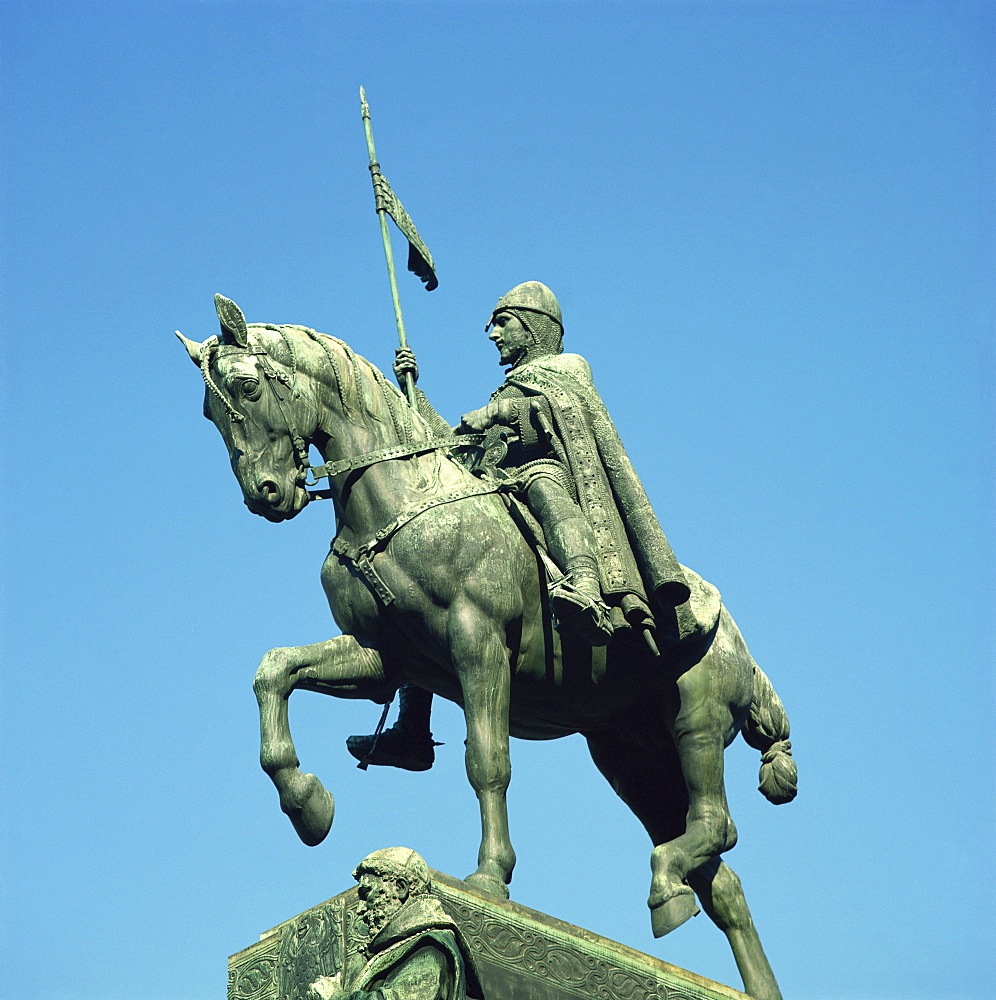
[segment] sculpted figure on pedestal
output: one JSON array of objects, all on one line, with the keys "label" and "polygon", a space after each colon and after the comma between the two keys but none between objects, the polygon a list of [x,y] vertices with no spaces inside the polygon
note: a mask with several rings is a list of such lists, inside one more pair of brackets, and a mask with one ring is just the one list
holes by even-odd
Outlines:
[{"label": "sculpted figure on pedestal", "polygon": [[[465,710],[467,775],[479,801],[482,833],[471,883],[484,893],[506,899],[516,859],[508,829],[509,738],[550,739],[581,733],[596,765],[651,836],[650,924],[656,937],[670,932],[698,912],[695,898],[728,937],[749,994],[760,1000],[782,1000],[736,876],[721,857],[736,844],[737,832],[727,806],[723,774],[724,751],[739,734],[762,754],[760,790],[774,803],[791,801],[797,791],[786,712],[712,585],[676,563],[580,357],[560,352],[560,310],[548,288],[528,282],[501,300],[489,319],[501,358],[512,370],[488,406],[465,417],[455,435],[423,398],[418,409],[377,369],[339,340],[298,325],[248,324],[236,303],[216,295],[220,334],[199,343],[181,338],[205,383],[204,413],[220,430],[248,509],[274,522],[292,518],[318,497],[333,500],[337,532],[322,567],[322,584],[341,634],[312,644],[273,649],[263,657],[255,677],[261,732],[260,763],[278,791],[281,806],[304,843],[318,845],[332,828],[335,801],[315,774],[301,772],[288,721],[288,697],[296,689],[387,704],[399,689],[444,696]],[[428,707],[423,703],[420,727],[428,740]],[[309,474],[329,487],[309,493]],[[310,448],[322,454],[322,466],[311,467]],[[469,464],[465,457],[484,448],[483,460]]]},{"label": "sculpted figure on pedestal", "polygon": [[416,852],[406,848],[391,848],[373,852],[358,865],[353,874],[359,884],[360,914],[371,936],[357,957],[359,961],[332,977],[322,977],[310,986],[309,1000],[484,1000],[471,956],[462,943],[457,925],[430,893],[431,882],[426,864]]},{"label": "sculpted figure on pedestal", "polygon": [[[498,301],[485,327],[499,353],[499,364],[510,368],[485,407],[465,414],[453,433],[483,432],[491,469],[502,474],[539,523],[552,564],[548,589],[551,609],[560,629],[572,631],[594,646],[607,645],[616,631],[657,632],[652,602],[665,613],[689,600],[689,587],[592,380],[590,367],[580,355],[563,352],[564,329],[561,308],[551,289],[534,280],[515,287]],[[435,745],[428,728],[431,694],[410,686],[401,691],[399,721],[388,730],[371,736],[351,736],[346,742],[351,753],[364,764],[387,764],[418,771],[432,766]],[[394,369],[399,385],[419,379],[413,351],[399,348]],[[435,433],[445,437],[452,429],[417,388],[418,409]]]}]

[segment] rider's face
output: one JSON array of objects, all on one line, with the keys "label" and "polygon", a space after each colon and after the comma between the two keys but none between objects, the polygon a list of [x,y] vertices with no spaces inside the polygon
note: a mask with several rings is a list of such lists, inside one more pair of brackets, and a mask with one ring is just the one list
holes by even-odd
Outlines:
[{"label": "rider's face", "polygon": [[529,332],[516,316],[508,312],[502,312],[495,317],[489,338],[498,347],[501,365],[512,365],[517,363],[528,348],[532,343],[532,338]]}]

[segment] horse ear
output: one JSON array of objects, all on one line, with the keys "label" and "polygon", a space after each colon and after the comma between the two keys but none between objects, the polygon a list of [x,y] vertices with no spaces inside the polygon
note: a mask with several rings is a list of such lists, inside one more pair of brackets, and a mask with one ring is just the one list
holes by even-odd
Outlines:
[{"label": "horse ear", "polygon": [[221,327],[223,343],[245,348],[248,344],[248,333],[246,321],[243,312],[235,302],[219,294],[215,294],[214,301]]},{"label": "horse ear", "polygon": [[175,334],[183,344],[186,349],[188,354],[193,362],[199,367],[201,363],[201,345],[198,343],[187,338],[177,330]]}]

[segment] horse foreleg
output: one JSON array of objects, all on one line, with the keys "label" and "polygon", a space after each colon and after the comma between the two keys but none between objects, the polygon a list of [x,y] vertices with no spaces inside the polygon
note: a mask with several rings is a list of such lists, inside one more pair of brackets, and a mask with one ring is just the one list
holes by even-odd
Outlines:
[{"label": "horse foreleg", "polygon": [[327,641],[300,647],[277,648],[264,655],[257,671],[254,686],[260,712],[260,764],[279,792],[281,808],[290,819],[301,840],[314,847],[328,835],[334,816],[334,799],[315,775],[301,772],[289,725],[288,700],[293,690],[303,688],[325,693],[356,697],[358,689],[384,681],[380,657],[376,650],[361,644],[353,636],[343,635]]},{"label": "horse foreleg", "polygon": [[688,882],[694,889],[708,915],[727,936],[744,984],[744,991],[756,1000],[782,1000],[782,996],[763,949],[744,896],[738,876],[719,857],[688,875]]},{"label": "horse foreleg", "polygon": [[506,795],[511,776],[508,725],[510,690],[510,673],[507,649],[491,628],[469,628],[462,637],[453,643],[453,659],[461,680],[467,729],[466,767],[469,780],[479,800],[482,828],[477,870],[465,880],[498,898],[508,898],[508,886],[516,860],[509,834]]}]

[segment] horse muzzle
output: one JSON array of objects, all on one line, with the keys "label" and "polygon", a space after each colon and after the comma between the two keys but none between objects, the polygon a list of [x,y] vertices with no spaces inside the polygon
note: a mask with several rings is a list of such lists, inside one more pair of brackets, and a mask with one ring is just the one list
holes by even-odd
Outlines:
[{"label": "horse muzzle", "polygon": [[272,522],[279,522],[293,518],[306,506],[310,498],[307,491],[295,484],[286,490],[271,478],[258,481],[254,495],[244,494],[244,502],[250,511]]}]

